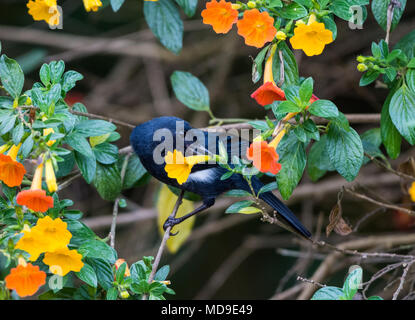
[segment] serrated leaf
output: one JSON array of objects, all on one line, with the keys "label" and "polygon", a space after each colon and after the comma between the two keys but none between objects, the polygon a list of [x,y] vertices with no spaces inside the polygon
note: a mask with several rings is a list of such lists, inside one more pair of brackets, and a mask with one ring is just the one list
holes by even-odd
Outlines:
[{"label": "serrated leaf", "polygon": [[106,165],[98,164],[97,163],[95,176],[93,182],[94,185],[100,195],[104,200],[111,201],[115,200],[119,195],[122,189],[120,172],[117,164]]},{"label": "serrated leaf", "polygon": [[226,213],[239,213],[242,209],[250,206],[253,202],[254,201],[248,200],[242,200],[244,201],[239,201],[234,203],[227,208],[225,212]]},{"label": "serrated leaf", "polygon": [[311,300],[339,300],[343,293],[342,289],[341,289],[337,287],[327,286],[316,291],[312,297]]},{"label": "serrated leaf", "polygon": [[183,28],[183,23],[177,8],[171,0],[160,0],[156,1],[144,1],[144,15],[147,23],[154,34],[166,48],[176,54],[180,52],[182,48]]},{"label": "serrated leaf", "polygon": [[395,126],[399,132],[411,145],[415,145],[415,92],[411,91],[408,87],[404,85],[395,92],[390,102],[389,110],[389,114],[392,121]]},{"label": "serrated leaf", "polygon": [[19,64],[15,60],[8,58],[4,53],[0,58],[0,76],[1,82],[6,91],[15,99],[19,97],[22,91],[24,83],[24,75],[22,70]]},{"label": "serrated leaf", "polygon": [[352,181],[357,175],[363,162],[363,147],[359,136],[353,128],[345,129],[331,122],[327,136],[327,150],[331,163],[342,176],[348,181]]},{"label": "serrated leaf", "polygon": [[339,112],[337,106],[332,102],[328,100],[319,99],[321,100],[317,100],[312,103],[308,110],[311,114],[328,119],[335,118],[339,115]]}]

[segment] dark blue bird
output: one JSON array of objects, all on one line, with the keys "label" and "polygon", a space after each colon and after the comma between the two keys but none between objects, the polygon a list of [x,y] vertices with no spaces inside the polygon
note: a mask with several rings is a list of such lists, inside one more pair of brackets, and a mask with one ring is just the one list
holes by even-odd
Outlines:
[{"label": "dark blue bird", "polygon": [[[219,150],[218,145],[220,139],[217,135],[213,138],[208,132],[192,128],[188,122],[175,117],[159,117],[137,126],[133,131],[130,137],[130,143],[147,171],[155,178],[168,185],[200,195],[203,200],[203,204],[191,212],[180,218],[169,218],[164,225],[164,229],[173,226],[194,215],[214,205],[216,198],[221,194],[234,189],[244,190],[251,193],[251,189],[245,179],[239,174],[234,174],[224,181],[219,178],[228,171],[215,163],[211,164],[204,163],[195,165],[185,183],[179,184],[176,179],[169,178],[165,170],[165,163],[154,157],[156,151],[160,149],[161,143],[165,143],[166,148],[161,153],[161,159],[164,159],[164,155],[169,151],[176,149],[187,155],[188,148],[194,149],[194,139],[188,142],[186,134],[190,131],[196,136],[204,138],[204,145],[200,148],[210,150]],[[288,207],[271,192],[264,192],[258,196],[275,210],[289,226],[302,235],[308,238],[312,235],[301,223]],[[252,179],[252,186],[256,194],[264,185],[255,175]],[[235,139],[230,136],[225,136],[229,159],[231,159],[232,144],[235,144]],[[238,146],[241,153],[245,153],[247,145],[243,146],[243,142],[238,139]],[[167,136],[173,137],[170,147]],[[216,148],[212,149],[212,142]],[[158,136],[162,136],[161,140]]]}]

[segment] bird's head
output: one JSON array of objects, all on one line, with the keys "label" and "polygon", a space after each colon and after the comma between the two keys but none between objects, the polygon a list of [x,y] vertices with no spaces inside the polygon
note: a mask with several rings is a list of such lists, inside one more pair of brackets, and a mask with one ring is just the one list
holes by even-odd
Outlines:
[{"label": "bird's head", "polygon": [[164,140],[161,137],[165,136],[166,130],[171,132],[172,137],[176,137],[176,133],[180,134],[182,130],[184,134],[192,128],[189,123],[180,118],[174,117],[169,117],[166,116],[162,117],[155,118],[146,122],[135,127],[130,137],[130,143],[138,155],[147,149],[154,149],[156,145],[161,144],[159,143]]}]

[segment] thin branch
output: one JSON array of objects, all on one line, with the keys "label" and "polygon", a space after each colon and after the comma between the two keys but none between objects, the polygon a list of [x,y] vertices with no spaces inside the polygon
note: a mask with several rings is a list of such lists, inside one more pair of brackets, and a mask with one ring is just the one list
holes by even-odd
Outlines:
[{"label": "thin branch", "polygon": [[394,168],[389,167],[385,164],[369,154],[365,152],[365,156],[367,157],[376,164],[380,167],[392,173],[405,179],[411,180],[414,181],[415,179],[415,177],[404,173],[393,169]]},{"label": "thin branch", "polygon": [[327,286],[325,285],[320,283],[313,280],[307,279],[300,276],[297,276],[297,281],[299,281],[309,283],[321,288],[323,288]]},{"label": "thin branch", "polygon": [[409,270],[411,267],[415,262],[415,260],[409,262],[406,266],[401,277],[400,283],[398,288],[393,295],[392,301],[393,300],[397,300],[399,294],[403,288],[404,283],[409,271]]},{"label": "thin branch", "polygon": [[[110,239],[110,244],[113,249],[115,245],[115,237],[117,220],[119,204],[119,202],[121,198],[119,195],[114,202],[112,220],[109,237]],[[122,167],[120,175],[120,179],[121,181],[120,183],[122,187],[123,185],[126,172],[126,171],[131,153],[130,153],[125,156]]]},{"label": "thin branch", "polygon": [[345,188],[345,192],[346,191],[356,197],[367,201],[382,207],[388,208],[393,210],[397,210],[412,216],[415,216],[415,211],[399,206],[385,203],[383,202],[378,201],[367,196],[359,193],[349,188]]},{"label": "thin branch", "polygon": [[[170,226],[165,230],[164,235],[162,241],[159,248],[155,259],[153,264],[152,265],[152,270],[149,276],[148,283],[152,283],[160,262],[161,258],[161,257],[166,246],[167,240],[169,239],[172,227]],[[184,190],[181,190],[173,210],[169,218],[175,218],[175,217],[180,206],[182,202],[184,194]],[[148,296],[147,295],[143,295],[142,300],[147,300]]]}]

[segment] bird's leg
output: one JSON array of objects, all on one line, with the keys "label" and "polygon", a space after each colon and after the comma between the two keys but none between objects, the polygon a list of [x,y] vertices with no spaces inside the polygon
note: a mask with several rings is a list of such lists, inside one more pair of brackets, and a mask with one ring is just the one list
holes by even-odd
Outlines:
[{"label": "bird's leg", "polygon": [[[191,212],[183,216],[178,218],[175,218],[169,217],[163,225],[164,232],[168,227],[173,227],[194,215],[214,205],[215,199],[208,199],[204,201],[202,205]],[[176,234],[171,234],[174,235]]]}]

